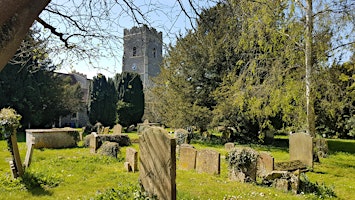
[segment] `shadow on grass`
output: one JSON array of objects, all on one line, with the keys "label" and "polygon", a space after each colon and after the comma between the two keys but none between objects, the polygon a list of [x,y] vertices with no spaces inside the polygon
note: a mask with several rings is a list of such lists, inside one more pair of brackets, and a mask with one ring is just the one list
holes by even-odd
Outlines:
[{"label": "shadow on grass", "polygon": [[58,185],[49,182],[45,180],[39,176],[35,174],[33,174],[29,172],[25,172],[25,173],[22,177],[22,182],[30,193],[35,196],[51,196],[53,192],[49,191],[48,192],[48,188],[54,187]]},{"label": "shadow on grass", "polygon": [[331,152],[345,152],[353,154],[355,154],[355,141],[353,140],[327,140],[328,143],[328,147]]}]

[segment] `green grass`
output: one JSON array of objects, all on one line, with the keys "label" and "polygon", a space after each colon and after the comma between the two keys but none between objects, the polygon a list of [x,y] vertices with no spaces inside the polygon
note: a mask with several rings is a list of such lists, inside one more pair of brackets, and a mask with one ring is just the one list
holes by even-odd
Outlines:
[{"label": "green grass", "polygon": [[[0,199],[90,199],[112,188],[116,190],[133,186],[137,186],[139,173],[129,173],[124,171],[124,157],[126,148],[121,148],[121,152],[117,159],[91,154],[89,149],[81,147],[66,149],[35,149],[31,166],[26,171],[26,181],[12,180],[8,163],[10,156],[5,141],[0,141]],[[228,180],[227,162],[223,159],[226,152],[222,145],[214,145],[192,144],[198,149],[207,148],[216,150],[221,153],[221,175],[200,174],[193,171],[187,171],[177,170],[177,199],[275,199],[315,199],[320,198],[312,194],[296,195],[279,191],[273,188],[252,184],[232,182]],[[352,199],[355,195],[355,141],[341,140],[329,140],[331,155],[327,158],[323,158],[320,163],[316,163],[313,171],[306,173],[312,183],[323,183],[327,186],[333,187],[338,199]],[[269,151],[275,158],[275,162],[289,160],[287,148],[282,145],[270,146],[256,146],[251,146],[259,151]],[[20,153],[23,161],[26,151],[25,142],[19,142]],[[139,150],[138,144],[134,143],[132,147]],[[138,138],[135,134],[128,135]],[[279,144],[286,144],[285,140]],[[287,138],[280,139],[287,140]]]}]

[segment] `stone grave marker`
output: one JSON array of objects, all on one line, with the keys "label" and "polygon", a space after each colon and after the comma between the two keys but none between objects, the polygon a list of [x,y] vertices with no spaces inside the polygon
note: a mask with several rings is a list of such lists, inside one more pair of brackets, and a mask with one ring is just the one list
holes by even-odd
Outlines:
[{"label": "stone grave marker", "polygon": [[194,170],[196,166],[196,159],[197,151],[195,148],[183,146],[180,149],[180,150],[179,169],[186,170]]},{"label": "stone grave marker", "polygon": [[229,153],[228,157],[229,157],[228,161],[229,167],[228,165],[229,176],[230,180],[234,181],[243,182],[254,182],[256,181],[257,169],[257,161],[259,156],[258,152],[251,148],[233,148]]},{"label": "stone grave marker", "polygon": [[122,132],[122,126],[120,124],[116,124],[113,128],[113,134],[121,134]]},{"label": "stone grave marker", "polygon": [[103,134],[109,134],[109,128],[111,127],[104,127],[103,132]]},{"label": "stone grave marker", "polygon": [[35,142],[35,138],[33,137],[31,137],[31,141],[29,145],[27,145],[27,150],[25,159],[24,163],[24,167],[27,168],[30,166],[31,161],[34,147]]},{"label": "stone grave marker", "polygon": [[[23,167],[21,162],[21,158],[19,152],[17,141],[16,132],[12,134],[11,133],[10,140],[12,148],[10,150],[11,153],[13,158],[14,164],[16,167],[17,172],[17,176],[15,177],[22,177],[22,176],[24,173]],[[11,168],[11,163],[10,166]]]},{"label": "stone grave marker", "polygon": [[94,132],[90,134],[92,134],[92,137],[90,137],[90,142],[89,142],[90,144],[89,145],[91,154],[92,153],[96,153],[96,152],[98,148],[98,135]]},{"label": "stone grave marker", "polygon": [[258,177],[262,177],[266,176],[266,175],[274,170],[274,159],[269,153],[265,152],[260,152],[259,155],[257,163],[257,175]]},{"label": "stone grave marker", "polygon": [[303,163],[309,167],[313,167],[313,139],[309,134],[303,133],[293,133],[295,134],[290,134],[289,139],[289,149],[290,159],[291,161],[295,160],[299,160]]},{"label": "stone grave marker", "polygon": [[128,147],[126,150],[126,157],[125,159],[127,164],[128,162],[128,166],[126,163],[125,166],[127,165],[126,171],[127,170],[128,172],[132,171],[134,172],[138,171],[138,153],[134,148]]},{"label": "stone grave marker", "polygon": [[196,171],[200,173],[219,174],[220,174],[220,153],[216,151],[207,149],[205,149],[197,152],[196,161]]},{"label": "stone grave marker", "polygon": [[152,128],[145,129],[139,139],[140,156],[139,157],[139,179],[145,191],[150,195],[157,195],[158,199],[167,200],[176,200],[176,141],[168,135],[167,131],[162,128],[158,127],[150,127]]},{"label": "stone grave marker", "polygon": [[227,151],[229,151],[235,147],[235,144],[231,142],[228,142],[227,144],[226,142],[224,146]]}]

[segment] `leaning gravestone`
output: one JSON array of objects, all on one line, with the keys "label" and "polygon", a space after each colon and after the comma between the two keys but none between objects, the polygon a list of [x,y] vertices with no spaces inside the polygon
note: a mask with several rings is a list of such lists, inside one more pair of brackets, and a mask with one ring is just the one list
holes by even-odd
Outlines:
[{"label": "leaning gravestone", "polygon": [[299,160],[300,161],[309,167],[313,167],[313,139],[309,134],[305,133],[293,133],[295,134],[290,134],[289,139],[289,149],[290,159],[291,161],[295,160]]},{"label": "leaning gravestone", "polygon": [[155,195],[160,199],[165,200],[176,200],[176,181],[175,183],[176,175],[176,143],[175,139],[170,137],[167,132],[163,128],[157,127],[151,127],[144,130],[139,138],[139,145],[140,151],[139,162],[139,179],[144,189],[150,196]]},{"label": "leaning gravestone", "polygon": [[195,148],[191,147],[182,146],[180,149],[180,150],[179,169],[186,170],[194,170],[196,165],[196,159],[197,151]]},{"label": "leaning gravestone", "polygon": [[220,153],[216,151],[212,150],[205,149],[197,152],[196,163],[196,171],[200,173],[219,174],[220,174]]}]

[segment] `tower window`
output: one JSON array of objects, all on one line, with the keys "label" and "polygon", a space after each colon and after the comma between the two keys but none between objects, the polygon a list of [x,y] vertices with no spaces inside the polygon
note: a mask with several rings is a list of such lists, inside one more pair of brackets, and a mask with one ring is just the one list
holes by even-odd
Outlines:
[{"label": "tower window", "polygon": [[136,47],[133,47],[133,56],[137,56],[137,51]]},{"label": "tower window", "polygon": [[156,48],[153,48],[153,57],[156,58]]}]

